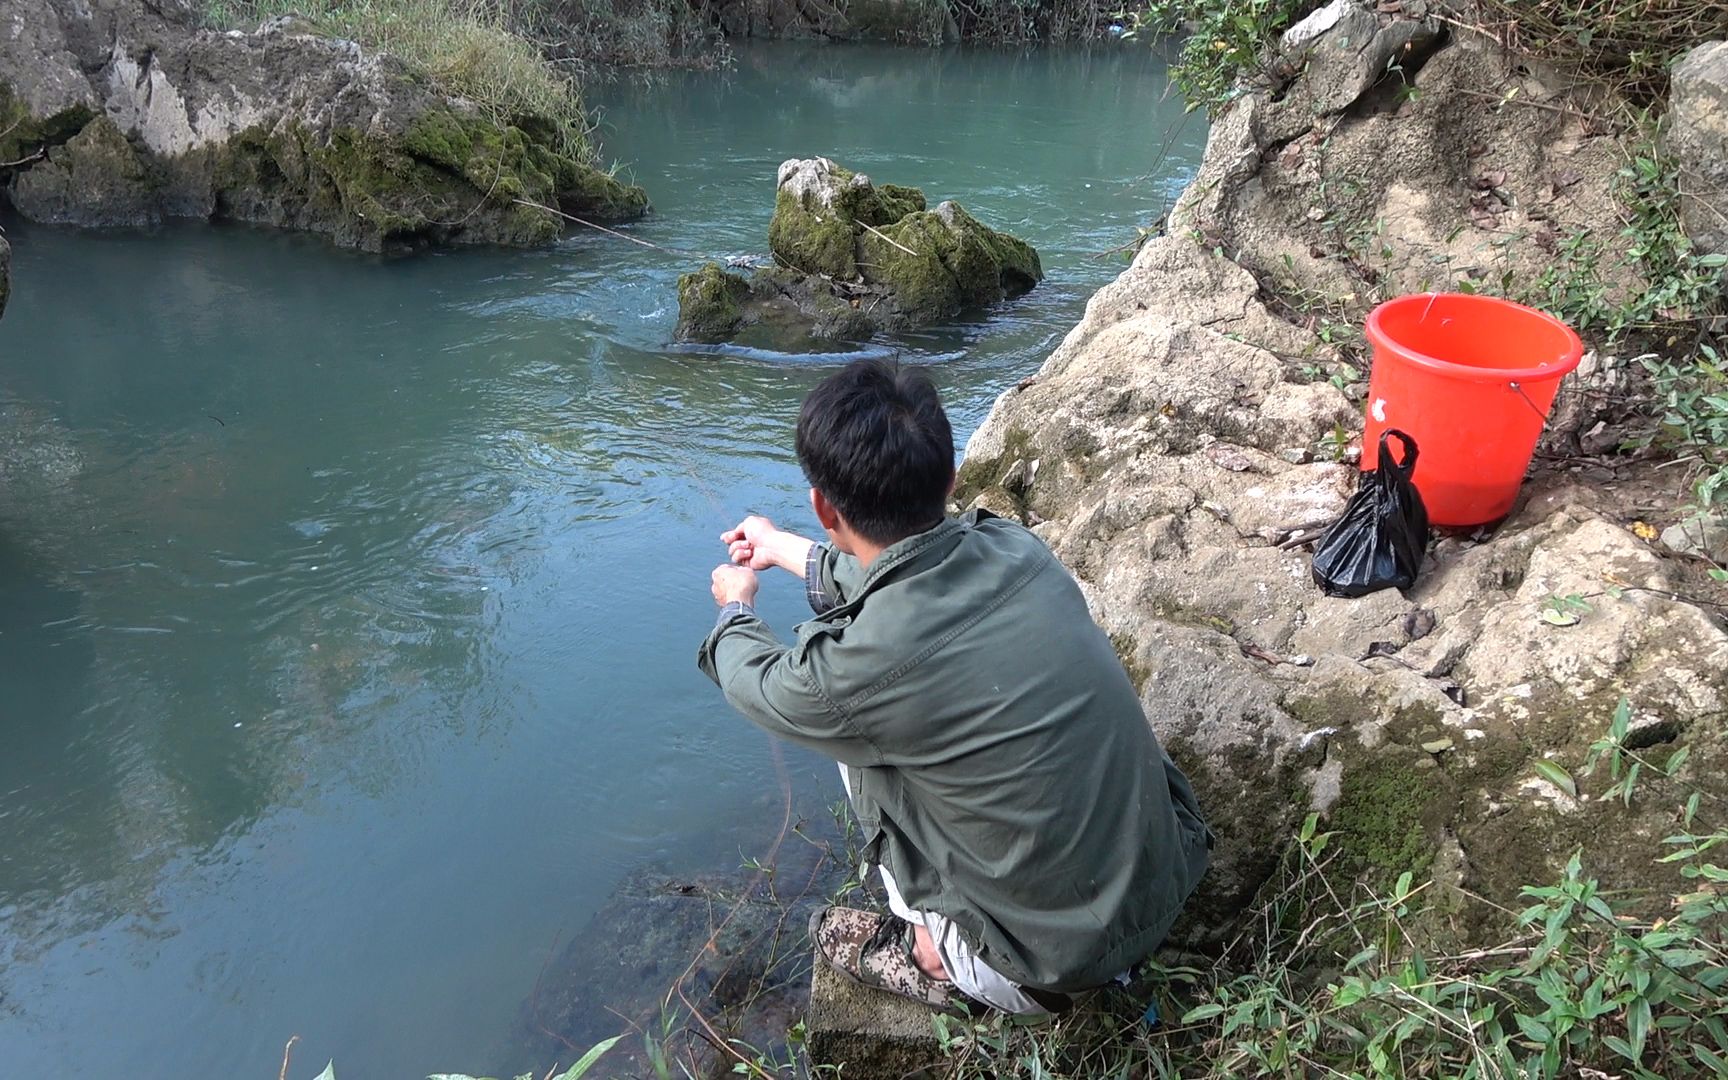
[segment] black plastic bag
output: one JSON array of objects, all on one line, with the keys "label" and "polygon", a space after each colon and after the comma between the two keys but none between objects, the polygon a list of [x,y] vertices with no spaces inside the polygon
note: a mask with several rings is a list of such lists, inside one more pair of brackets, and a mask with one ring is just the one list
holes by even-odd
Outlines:
[{"label": "black plastic bag", "polygon": [[[1417,444],[1406,433],[1390,428],[1380,436],[1377,469],[1363,474],[1341,517],[1320,538],[1312,562],[1312,577],[1327,595],[1357,597],[1387,588],[1405,589],[1414,584],[1426,553],[1428,537],[1428,516],[1420,495],[1411,482],[1418,456]],[[1402,444],[1403,462],[1394,462],[1387,444],[1394,438]]]}]

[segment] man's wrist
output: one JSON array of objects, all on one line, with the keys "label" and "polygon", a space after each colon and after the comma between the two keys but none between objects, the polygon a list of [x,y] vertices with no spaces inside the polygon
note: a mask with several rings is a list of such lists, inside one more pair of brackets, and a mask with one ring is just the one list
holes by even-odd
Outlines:
[{"label": "man's wrist", "polygon": [[814,546],[814,542],[790,532],[779,530],[774,535],[767,546],[775,565],[801,578],[805,575],[809,549]]}]

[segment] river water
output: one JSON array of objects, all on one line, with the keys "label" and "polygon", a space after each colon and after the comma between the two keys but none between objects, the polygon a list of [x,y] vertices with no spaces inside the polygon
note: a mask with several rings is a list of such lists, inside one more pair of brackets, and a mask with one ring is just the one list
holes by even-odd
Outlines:
[{"label": "river water", "polygon": [[[777,830],[782,799],[765,736],[728,711],[692,661],[713,614],[705,574],[722,554],[716,534],[748,509],[810,527],[790,441],[798,400],[839,358],[697,353],[668,347],[681,259],[591,233],[536,252],[474,251],[390,261],[332,250],[318,239],[203,226],[95,235],[10,223],[16,287],[0,332],[0,1075],[24,1077],[275,1077],[287,1036],[302,1036],[291,1075],[309,1077],[333,1056],[343,1080],[530,1067],[509,1033],[556,937],[579,931],[623,873],[649,861],[676,871],[735,864]],[[1143,49],[1018,53],[778,46],[741,51],[734,69],[598,87],[607,150],[650,190],[658,214],[630,231],[661,245],[725,256],[763,250],[778,162],[812,153],[948,198],[1038,246],[1050,279],[1026,297],[980,318],[883,345],[932,366],[962,436],[999,391],[1035,369],[1121,260],[1093,258],[1157,215],[1190,175],[1205,132],[1166,97],[1162,63]],[[838,789],[824,762],[787,751],[800,812],[819,815]],[[783,629],[799,618],[800,590],[781,580],[764,589],[764,614]]]}]

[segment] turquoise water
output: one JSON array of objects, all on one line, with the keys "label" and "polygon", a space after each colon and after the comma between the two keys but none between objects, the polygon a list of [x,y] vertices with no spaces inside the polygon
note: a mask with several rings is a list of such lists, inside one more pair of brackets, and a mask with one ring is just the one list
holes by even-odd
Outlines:
[{"label": "turquoise water", "polygon": [[[333,1056],[344,1079],[532,1067],[510,1032],[556,937],[577,933],[623,873],[649,860],[676,871],[729,865],[766,844],[780,823],[781,793],[764,736],[730,713],[692,663],[713,614],[705,574],[722,554],[716,534],[749,509],[809,528],[789,433],[800,397],[840,358],[698,353],[669,347],[677,277],[691,262],[592,233],[537,252],[469,251],[390,262],[332,250],[316,239],[206,226],[94,235],[10,222],[16,290],[0,331],[0,1062],[5,1076],[275,1077],[286,1038],[301,1035],[294,1073],[309,1076]],[[657,244],[717,256],[762,250],[779,161],[821,152],[885,181],[916,184],[1037,245],[1050,280],[983,318],[876,346],[931,365],[962,434],[976,425],[997,393],[1034,369],[1122,261],[1096,258],[1173,199],[1197,161],[1204,131],[1166,99],[1161,64],[1146,52],[930,52],[781,46],[742,51],[733,70],[598,87],[607,148],[653,195],[658,214],[630,231]],[[825,762],[787,752],[799,810],[816,815],[838,792]],[[784,580],[765,589],[764,612],[782,628],[799,618],[800,592]]]}]

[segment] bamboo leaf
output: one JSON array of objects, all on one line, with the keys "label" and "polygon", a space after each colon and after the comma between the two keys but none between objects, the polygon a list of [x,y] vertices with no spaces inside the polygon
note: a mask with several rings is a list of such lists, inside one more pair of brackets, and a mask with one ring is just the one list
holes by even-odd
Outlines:
[{"label": "bamboo leaf", "polygon": [[579,1080],[595,1063],[598,1059],[615,1045],[620,1040],[622,1036],[614,1036],[595,1045],[567,1071],[559,1075],[555,1080]]},{"label": "bamboo leaf", "polygon": [[1539,775],[1575,799],[1578,793],[1576,783],[1568,771],[1559,765],[1551,761],[1543,759],[1539,759],[1534,762],[1534,768]]}]

